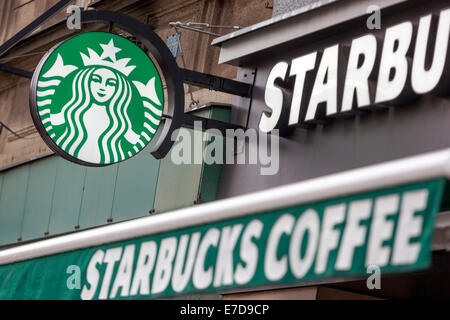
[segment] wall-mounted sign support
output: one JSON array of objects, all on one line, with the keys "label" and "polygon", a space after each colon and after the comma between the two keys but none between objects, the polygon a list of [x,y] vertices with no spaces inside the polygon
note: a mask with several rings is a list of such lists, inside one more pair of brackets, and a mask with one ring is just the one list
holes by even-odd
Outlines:
[{"label": "wall-mounted sign support", "polygon": [[182,69],[183,76],[183,80],[185,83],[200,87],[231,94],[243,97],[251,97],[252,89],[252,85],[238,81],[224,78],[208,74],[201,73],[193,70]]},{"label": "wall-mounted sign support", "polygon": [[[0,57],[7,53],[11,49],[19,42],[37,28],[41,25],[47,21],[61,10],[68,4],[73,0],[61,0],[53,6],[36,19],[13,36],[0,46]],[[0,71],[11,73],[27,78],[31,78],[32,73],[28,71],[22,70],[8,65],[0,64]]]},{"label": "wall-mounted sign support", "polygon": [[[167,87],[167,111],[161,115],[165,119],[164,126],[151,153],[158,159],[163,158],[169,151],[173,143],[171,138],[174,131],[184,125],[189,126],[196,120],[202,121],[203,128],[216,128],[223,131],[227,128],[234,129],[242,127],[234,125],[205,119],[195,119],[184,114],[184,83],[243,97],[251,97],[252,86],[248,84],[237,81],[189,70],[179,68],[172,54],[165,44],[149,26],[133,18],[117,12],[90,10],[81,10],[81,23],[91,23],[96,22],[105,23],[110,26],[116,24],[136,38],[154,58],[162,71]],[[32,31],[66,6],[71,1],[65,0],[59,2],[0,47],[0,55],[6,52]],[[45,91],[38,93],[38,76],[35,71],[36,78],[32,82],[30,102],[35,115],[32,119],[42,121],[37,114],[44,110],[38,111],[38,94],[43,95]],[[18,75],[23,77],[30,78],[30,72],[6,65],[0,65],[0,70]],[[86,165],[105,165],[126,159],[126,155],[121,157],[114,157],[114,161],[87,161],[79,158],[79,163]],[[77,150],[73,148],[72,153],[65,158],[75,161]],[[62,148],[56,143],[48,143],[54,151]],[[44,140],[50,140],[52,134],[47,131],[43,135]],[[36,70],[40,72],[44,62],[42,61]],[[100,60],[106,59],[104,50]],[[111,46],[115,51],[119,48]],[[43,59],[48,58],[48,53]],[[53,123],[59,123],[56,119]],[[69,153],[66,151],[63,156]],[[41,105],[45,102],[41,100]]]},{"label": "wall-mounted sign support", "polygon": [[1,71],[17,75],[22,77],[31,79],[33,74],[32,72],[18,68],[8,65],[4,64],[0,64],[0,71]]},{"label": "wall-mounted sign support", "polygon": [[222,35],[217,33],[205,30],[206,29],[211,29],[215,30],[220,29],[231,29],[238,30],[242,28],[239,26],[228,26],[216,25],[212,25],[208,23],[194,22],[189,22],[185,24],[179,21],[176,22],[170,22],[169,25],[175,28],[180,28],[205,34],[217,37]]},{"label": "wall-mounted sign support", "polygon": [[[163,158],[169,151],[174,142],[171,138],[173,132],[177,129],[184,125],[184,120],[189,118],[184,115],[184,91],[183,82],[188,79],[194,84],[208,87],[217,90],[240,95],[249,95],[250,89],[247,84],[241,84],[237,81],[206,75],[192,71],[188,72],[184,69],[180,69],[177,64],[170,51],[162,40],[150,27],[135,19],[117,12],[88,10],[90,11],[82,11],[81,22],[100,22],[113,23],[121,26],[121,28],[135,36],[154,57],[161,68],[166,81],[168,96],[168,108],[166,122],[155,146],[151,152],[156,158]],[[221,124],[222,128],[226,124]],[[236,126],[230,126],[231,129]]]}]

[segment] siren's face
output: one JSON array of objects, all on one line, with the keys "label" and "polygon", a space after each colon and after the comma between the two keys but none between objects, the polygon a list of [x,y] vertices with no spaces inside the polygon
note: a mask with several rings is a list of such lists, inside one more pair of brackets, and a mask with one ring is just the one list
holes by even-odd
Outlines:
[{"label": "siren's face", "polygon": [[111,71],[105,68],[100,68],[92,73],[91,77],[90,86],[92,95],[96,102],[102,104],[107,103],[112,97],[117,88],[117,78],[115,74]]}]

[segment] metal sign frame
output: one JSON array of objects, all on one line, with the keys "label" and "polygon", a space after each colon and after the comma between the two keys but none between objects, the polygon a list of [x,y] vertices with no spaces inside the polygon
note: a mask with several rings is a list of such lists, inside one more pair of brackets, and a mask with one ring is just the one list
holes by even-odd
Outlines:
[{"label": "metal sign frame", "polygon": [[[134,18],[118,12],[103,10],[81,10],[81,23],[103,23],[110,26],[115,25],[134,36],[152,55],[161,69],[167,86],[168,107],[167,111],[163,116],[165,120],[162,131],[151,153],[156,159],[164,158],[170,150],[174,142],[171,138],[173,132],[183,126],[191,127],[194,120],[201,121],[208,126],[203,129],[214,128],[221,130],[242,128],[244,127],[220,121],[208,121],[204,118],[196,117],[184,113],[185,98],[184,83],[230,94],[251,98],[253,86],[242,82],[184,69],[179,68],[174,57],[162,39],[155,33],[151,27]],[[55,5],[14,36],[0,47],[0,56],[9,50],[27,35],[66,6],[71,0],[62,0]],[[28,78],[32,78],[32,73],[26,70],[22,70],[8,65],[0,64],[0,70]],[[36,88],[32,84],[30,92],[35,92]]]}]

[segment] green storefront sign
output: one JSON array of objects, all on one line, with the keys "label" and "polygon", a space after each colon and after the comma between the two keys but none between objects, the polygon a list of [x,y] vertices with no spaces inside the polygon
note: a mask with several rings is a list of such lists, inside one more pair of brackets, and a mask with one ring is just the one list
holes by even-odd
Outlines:
[{"label": "green storefront sign", "polygon": [[421,269],[430,266],[431,242],[435,216],[440,206],[445,180],[438,179],[319,202],[295,206],[274,211],[253,214],[213,223],[58,254],[0,266],[0,299],[109,299],[154,298],[196,292],[208,292],[247,287],[256,287],[271,284],[294,284],[335,277],[367,275],[368,266],[378,266],[383,274]]},{"label": "green storefront sign", "polygon": [[111,33],[97,32],[87,32],[75,36],[57,45],[43,57],[33,77],[30,101],[30,110],[37,129],[50,148],[65,158],[80,164],[94,166],[103,166],[126,160],[139,152],[150,142],[160,124],[164,103],[163,85],[157,69],[152,61],[140,47],[129,40]]}]

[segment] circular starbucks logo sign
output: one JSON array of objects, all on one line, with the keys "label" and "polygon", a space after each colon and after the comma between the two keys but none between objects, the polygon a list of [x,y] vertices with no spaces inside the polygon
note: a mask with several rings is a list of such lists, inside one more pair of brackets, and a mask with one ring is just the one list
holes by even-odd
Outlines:
[{"label": "circular starbucks logo sign", "polygon": [[107,165],[128,159],[143,149],[153,137],[160,123],[163,109],[163,88],[161,79],[155,66],[145,52],[132,42],[115,34],[99,32],[91,32],[78,35],[56,46],[43,57],[33,77],[30,101],[31,113],[36,126],[50,148],[67,159],[81,164],[97,166]]}]

